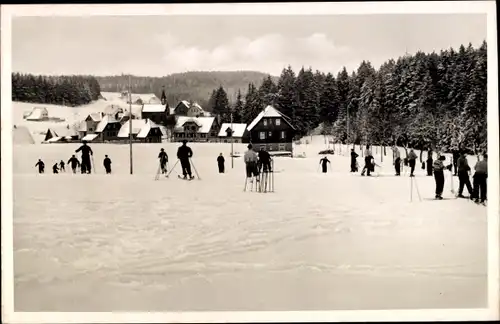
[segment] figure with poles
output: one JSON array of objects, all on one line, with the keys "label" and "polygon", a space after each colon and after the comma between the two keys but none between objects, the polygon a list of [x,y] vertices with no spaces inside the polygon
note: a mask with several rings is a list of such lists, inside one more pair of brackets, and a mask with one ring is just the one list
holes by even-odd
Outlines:
[{"label": "figure with poles", "polygon": [[255,178],[256,184],[258,187],[259,179],[259,173],[257,164],[258,160],[258,156],[257,154],[253,149],[252,143],[247,146],[248,150],[245,152],[244,156],[244,160],[246,168],[246,172],[245,189],[246,191],[247,180],[250,179],[251,188],[253,188],[253,182],[254,184],[253,178]]},{"label": "figure with poles", "polygon": [[82,152],[82,157],[81,155],[82,160],[81,165],[81,169],[82,173],[85,173],[90,174],[91,172],[91,156],[93,156],[93,152],[91,148],[87,145],[87,141],[82,141],[83,145],[75,151],[75,153]]},{"label": "figure with poles", "polygon": [[181,145],[178,149],[177,154],[177,158],[179,159],[181,166],[183,175],[183,179],[188,180],[187,176],[189,176],[189,180],[195,179],[194,178],[194,176],[192,176],[190,159],[193,155],[192,149],[188,146],[187,145],[187,140],[183,140]]},{"label": "figure with poles", "polygon": [[327,173],[328,165],[328,164],[332,164],[331,163],[328,159],[326,155],[325,157],[321,158],[319,163],[321,164],[322,168],[322,173]]},{"label": "figure with poles", "polygon": [[168,155],[167,154],[162,147],[158,156],[159,162],[160,164],[161,174],[166,174],[167,172]]}]

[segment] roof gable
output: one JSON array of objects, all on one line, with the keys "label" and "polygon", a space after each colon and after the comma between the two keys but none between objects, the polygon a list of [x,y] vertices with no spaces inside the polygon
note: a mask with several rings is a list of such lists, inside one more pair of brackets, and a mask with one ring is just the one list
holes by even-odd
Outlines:
[{"label": "roof gable", "polygon": [[183,126],[186,122],[191,122],[195,123],[199,126],[198,133],[206,133],[210,132],[210,128],[211,129],[215,119],[214,117],[196,117],[178,116],[176,125],[174,129],[175,132],[182,132],[184,131]]},{"label": "roof gable", "polygon": [[223,123],[219,132],[218,136],[221,137],[227,137],[227,130],[233,130],[232,138],[233,137],[243,137],[247,127],[247,124],[243,123],[232,123],[234,124],[228,123]]},{"label": "roof gable", "polygon": [[281,118],[293,129],[295,130],[295,128],[291,123],[290,118],[280,112],[275,108],[273,106],[269,105],[262,111],[259,114],[252,122],[248,127],[247,129],[250,131],[264,118],[276,117]]}]

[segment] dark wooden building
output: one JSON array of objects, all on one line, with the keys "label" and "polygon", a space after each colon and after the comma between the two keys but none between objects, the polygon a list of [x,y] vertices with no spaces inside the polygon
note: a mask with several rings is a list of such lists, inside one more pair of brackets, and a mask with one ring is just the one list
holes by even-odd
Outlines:
[{"label": "dark wooden building", "polygon": [[262,147],[271,152],[276,151],[288,152],[293,155],[293,139],[296,133],[296,129],[291,123],[290,118],[286,116],[273,107],[268,105],[252,122],[247,129],[250,134],[250,141],[254,146],[255,150],[259,150]]},{"label": "dark wooden building", "polygon": [[163,105],[161,104],[145,104],[142,106],[141,117],[143,119],[148,119],[159,125],[166,125],[167,123],[167,119],[170,113],[170,110],[168,104]]}]

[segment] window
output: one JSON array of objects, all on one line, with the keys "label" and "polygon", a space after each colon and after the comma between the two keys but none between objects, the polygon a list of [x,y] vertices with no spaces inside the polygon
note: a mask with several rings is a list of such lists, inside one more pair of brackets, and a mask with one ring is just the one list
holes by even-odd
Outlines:
[{"label": "window", "polygon": [[263,125],[266,126],[267,126],[267,119],[264,119],[263,121]]},{"label": "window", "polygon": [[281,131],[281,139],[285,139],[285,131]]},{"label": "window", "polygon": [[269,138],[270,137],[272,137],[272,133],[270,130],[268,133]]},{"label": "window", "polygon": [[281,122],[281,120],[280,119],[276,119],[275,122],[276,126],[280,126]]},{"label": "window", "polygon": [[261,140],[264,140],[265,138],[265,132],[260,132],[259,135],[261,136],[259,136]]}]

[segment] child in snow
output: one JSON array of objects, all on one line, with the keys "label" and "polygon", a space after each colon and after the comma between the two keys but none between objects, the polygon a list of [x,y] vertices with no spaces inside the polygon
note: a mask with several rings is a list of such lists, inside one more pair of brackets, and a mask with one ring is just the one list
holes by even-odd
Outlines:
[{"label": "child in snow", "polygon": [[68,164],[71,165],[72,171],[74,173],[76,173],[76,168],[79,167],[80,167],[80,163],[76,157],[75,155],[71,155],[73,156],[68,160]]},{"label": "child in snow", "polygon": [[445,160],[445,156],[440,156],[433,164],[435,183],[436,183],[435,198],[441,200],[444,187],[444,181],[445,183],[444,174],[444,165],[443,161]]},{"label": "child in snow", "polygon": [[112,163],[108,156],[109,155],[105,155],[105,160],[104,158],[103,165],[105,169],[106,173],[106,174],[110,174],[111,172],[111,163]]},{"label": "child in snow", "polygon": [[36,162],[35,167],[38,167],[39,174],[44,173],[44,169],[45,165],[43,161],[40,158],[37,163]]},{"label": "child in snow", "polygon": [[166,166],[168,162],[168,156],[166,152],[165,152],[163,148],[162,147],[158,156],[159,160],[160,158],[160,163],[161,173],[163,174],[167,173],[167,168]]},{"label": "child in snow", "polygon": [[56,162],[53,166],[53,168],[52,166],[53,172],[54,174],[58,174],[58,163]]},{"label": "child in snow", "polygon": [[357,162],[356,160],[359,155],[353,150],[355,149],[351,149],[351,165],[350,163],[351,171],[349,172],[356,172],[358,171]]},{"label": "child in snow", "polygon": [[319,163],[322,165],[322,171],[323,173],[327,173],[327,168],[328,164],[332,164],[331,163],[326,156],[322,158]]},{"label": "child in snow", "polygon": [[225,160],[223,156],[223,153],[220,153],[220,154],[217,158],[218,167],[219,173],[224,173],[225,169],[225,164],[224,166]]},{"label": "child in snow", "polygon": [[60,170],[61,172],[65,172],[65,164],[63,160],[61,160],[59,164],[60,166]]}]

